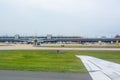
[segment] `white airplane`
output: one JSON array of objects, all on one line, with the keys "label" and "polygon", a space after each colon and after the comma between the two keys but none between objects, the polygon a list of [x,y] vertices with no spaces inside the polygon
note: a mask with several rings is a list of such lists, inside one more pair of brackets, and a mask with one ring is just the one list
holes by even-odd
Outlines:
[{"label": "white airplane", "polygon": [[84,65],[88,71],[90,75],[93,80],[120,80],[120,64],[119,64],[112,62],[107,61],[93,57],[88,56],[84,56],[76,55],[79,59],[80,58]]}]

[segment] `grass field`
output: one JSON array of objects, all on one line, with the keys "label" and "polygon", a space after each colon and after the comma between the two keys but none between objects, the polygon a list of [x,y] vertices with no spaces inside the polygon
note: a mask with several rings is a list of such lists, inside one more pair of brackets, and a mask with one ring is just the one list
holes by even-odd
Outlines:
[{"label": "grass field", "polygon": [[33,71],[50,72],[58,72],[75,73],[86,73],[87,71],[80,60],[81,59],[79,59],[74,55],[86,55],[93,56],[103,59],[115,62],[120,63],[120,52],[110,52],[106,51],[108,52],[102,51],[61,51],[59,54],[55,51],[46,51],[42,50],[38,51],[40,50],[33,51],[35,50],[23,51],[19,51],[15,50],[17,51],[0,51],[0,70],[16,70],[29,71]]}]

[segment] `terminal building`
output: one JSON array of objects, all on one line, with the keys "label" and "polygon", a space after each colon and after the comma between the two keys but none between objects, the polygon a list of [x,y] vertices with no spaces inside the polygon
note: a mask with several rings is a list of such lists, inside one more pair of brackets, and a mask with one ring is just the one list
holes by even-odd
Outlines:
[{"label": "terminal building", "polygon": [[117,39],[119,41],[120,41],[120,37],[116,36],[118,37],[110,38],[85,38],[77,36],[53,36],[49,34],[50,35],[44,36],[35,36],[37,37],[33,36],[21,36],[17,35],[13,36],[0,36],[0,42],[11,42],[12,43],[17,42],[21,42],[22,44],[22,42],[26,43],[30,44],[28,43],[33,43],[35,40],[36,38],[38,42],[41,43],[60,43],[58,42],[65,43],[86,43],[87,42],[92,43],[102,41],[100,42],[111,43],[115,43]]}]

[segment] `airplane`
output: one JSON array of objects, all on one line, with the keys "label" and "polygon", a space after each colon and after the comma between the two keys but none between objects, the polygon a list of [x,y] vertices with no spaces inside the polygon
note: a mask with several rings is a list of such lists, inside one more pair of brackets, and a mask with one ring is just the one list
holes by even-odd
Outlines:
[{"label": "airplane", "polygon": [[113,62],[107,61],[93,57],[89,56],[85,56],[75,55],[79,58],[80,58],[84,65],[88,71],[92,79],[93,80],[120,80],[120,64],[118,64]]}]

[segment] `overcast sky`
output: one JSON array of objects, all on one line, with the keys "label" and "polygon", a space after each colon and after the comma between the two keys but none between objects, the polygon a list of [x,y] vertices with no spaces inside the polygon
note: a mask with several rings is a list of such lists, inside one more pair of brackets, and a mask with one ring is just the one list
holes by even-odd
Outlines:
[{"label": "overcast sky", "polygon": [[25,35],[33,35],[37,34],[39,36],[49,34],[55,35],[76,36],[92,37],[107,36],[109,37],[114,36],[117,34],[120,34],[120,0],[0,0],[0,35],[12,35],[16,34]]}]

